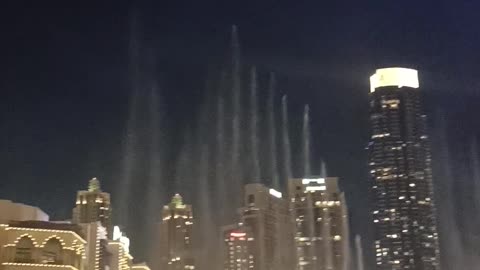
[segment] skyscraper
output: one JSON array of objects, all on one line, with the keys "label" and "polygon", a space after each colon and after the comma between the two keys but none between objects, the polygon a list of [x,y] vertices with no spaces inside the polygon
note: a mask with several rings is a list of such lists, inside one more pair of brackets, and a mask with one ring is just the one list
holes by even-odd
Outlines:
[{"label": "skyscraper", "polygon": [[113,231],[111,220],[111,213],[110,194],[102,191],[100,187],[100,183],[97,178],[93,178],[89,181],[88,190],[82,190],[77,192],[76,206],[73,210],[73,223],[79,224],[82,223],[90,223],[98,221],[106,228],[108,238],[111,239]]},{"label": "skyscraper", "polygon": [[183,199],[179,194],[175,194],[169,204],[164,206],[162,213],[162,222],[160,226],[160,254],[161,264],[159,269],[176,270],[194,269],[194,260],[192,252],[192,228],[193,222],[192,207],[183,203]]},{"label": "skyscraper", "polygon": [[395,269],[434,270],[439,268],[439,252],[431,171],[431,162],[426,125],[426,117],[422,110],[419,86],[418,74],[417,70],[402,68],[386,68],[377,70],[370,78],[370,118],[372,131],[371,140],[368,146],[374,203],[373,220],[375,228],[376,269],[388,270]]},{"label": "skyscraper", "polygon": [[347,208],[344,193],[339,190],[337,177],[328,177],[326,178],[314,178],[292,179],[288,182],[288,189],[290,204],[290,208],[295,220],[295,239],[297,259],[297,270],[343,270],[348,269],[350,256],[349,255],[349,240],[348,217]]},{"label": "skyscraper", "polygon": [[222,231],[223,235],[224,246],[223,250],[224,263],[224,270],[251,270],[255,268],[255,255],[253,252],[255,249],[255,239],[249,227],[245,226],[241,223],[239,224],[231,225],[223,227]]},{"label": "skyscraper", "polygon": [[273,189],[267,187],[261,184],[247,184],[245,187],[245,205],[241,212],[241,224],[246,227],[245,231],[254,241],[249,245],[250,251],[248,251],[253,257],[253,264],[250,269],[258,270],[289,269],[294,269],[293,228],[293,223],[289,212],[288,203],[283,197],[281,193]]}]

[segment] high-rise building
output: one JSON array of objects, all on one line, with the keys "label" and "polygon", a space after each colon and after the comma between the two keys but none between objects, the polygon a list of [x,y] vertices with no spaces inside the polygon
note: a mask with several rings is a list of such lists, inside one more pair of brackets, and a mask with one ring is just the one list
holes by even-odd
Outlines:
[{"label": "high-rise building", "polygon": [[39,221],[13,221],[8,224],[0,224],[0,269],[5,270],[21,270],[25,269],[38,270],[83,270],[85,265],[84,261],[86,244],[87,243],[82,234],[81,228],[77,225]]},{"label": "high-rise building", "polygon": [[111,211],[110,194],[102,191],[100,187],[100,183],[97,178],[93,178],[89,181],[88,190],[82,190],[77,192],[76,206],[73,210],[73,223],[79,224],[82,223],[90,223],[99,221],[107,230],[107,235],[110,240],[113,235],[113,230],[111,220]]},{"label": "high-rise building", "polygon": [[192,232],[193,218],[191,205],[184,204],[182,198],[179,194],[175,194],[169,204],[164,206],[162,213],[162,222],[160,226],[160,256],[161,262],[160,269],[177,270],[194,269],[194,260],[192,250]]},{"label": "high-rise building", "polygon": [[349,251],[349,236],[347,207],[344,194],[338,187],[338,178],[334,177],[329,177],[325,178],[314,178],[292,179],[288,182],[288,189],[290,204],[290,208],[295,221],[295,239],[297,259],[297,270],[343,270],[348,269],[350,256]]},{"label": "high-rise building", "polygon": [[255,239],[249,227],[245,226],[241,223],[239,224],[231,225],[223,227],[222,231],[223,233],[224,249],[223,247],[224,259],[224,270],[250,270],[254,269],[255,255],[253,252],[255,248]]},{"label": "high-rise building", "polygon": [[418,76],[417,70],[402,68],[386,68],[377,70],[370,78],[370,117],[372,133],[368,148],[374,201],[373,210],[373,220],[375,227],[375,237],[376,269],[388,270],[396,269],[433,270],[439,269],[439,250],[431,170],[431,160],[426,125],[426,117],[422,110]]},{"label": "high-rise building", "polygon": [[241,212],[241,224],[247,228],[244,232],[248,234],[249,238],[253,238],[253,242],[247,245],[252,249],[247,252],[253,256],[253,265],[248,268],[258,270],[287,269],[293,269],[295,264],[295,259],[293,245],[293,222],[289,210],[288,203],[282,196],[280,192],[260,184],[247,184],[245,187],[244,201],[245,205]]}]

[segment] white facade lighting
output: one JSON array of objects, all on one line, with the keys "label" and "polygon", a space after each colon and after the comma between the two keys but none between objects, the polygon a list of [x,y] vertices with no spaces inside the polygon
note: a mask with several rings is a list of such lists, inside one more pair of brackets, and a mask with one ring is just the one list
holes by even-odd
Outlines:
[{"label": "white facade lighting", "polygon": [[274,189],[269,189],[269,194],[277,198],[282,198],[282,193]]},{"label": "white facade lighting", "polygon": [[375,74],[370,77],[370,92],[374,92],[376,88],[390,86],[396,86],[399,88],[406,86],[406,87],[419,88],[418,71],[414,69],[395,67],[389,68],[377,69]]},{"label": "white facade lighting", "polygon": [[324,191],[326,190],[326,186],[307,186],[306,189],[307,192],[316,191]]},{"label": "white facade lighting", "polygon": [[302,179],[302,184],[306,185],[312,183],[321,184],[325,184],[325,178],[306,178]]}]

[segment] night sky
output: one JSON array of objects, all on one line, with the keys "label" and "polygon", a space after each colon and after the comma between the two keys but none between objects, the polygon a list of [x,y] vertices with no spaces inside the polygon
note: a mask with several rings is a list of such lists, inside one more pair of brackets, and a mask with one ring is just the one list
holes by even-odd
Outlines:
[{"label": "night sky", "polygon": [[[320,157],[326,161],[330,176],[340,176],[350,206],[352,234],[360,233],[369,239],[367,158],[364,149],[369,139],[368,116],[368,79],[375,69],[387,66],[404,66],[418,69],[430,120],[434,163],[442,163],[435,155],[440,146],[435,138],[445,126],[454,172],[458,176],[459,192],[467,192],[471,176],[471,167],[467,166],[471,139],[479,135],[480,95],[478,76],[480,57],[480,31],[478,15],[480,4],[473,1],[372,1],[361,2],[245,0],[239,1],[142,1],[137,2],[103,1],[91,5],[70,2],[25,4],[4,4],[0,10],[0,169],[3,173],[0,182],[0,198],[39,206],[54,219],[70,219],[76,190],[85,189],[89,178],[96,176],[101,180],[105,190],[114,193],[122,163],[122,141],[125,135],[131,92],[130,81],[130,44],[132,36],[132,21],[136,21],[136,32],[155,64],[155,71],[160,87],[169,134],[180,137],[195,120],[193,116],[200,107],[207,77],[211,69],[223,61],[228,52],[230,26],[235,23],[239,29],[243,62],[247,65],[256,64],[262,71],[274,71],[278,74],[280,92],[289,95],[292,119],[301,117],[302,104],[309,103],[311,110],[315,168],[320,165]],[[437,181],[441,181],[442,173],[434,171]],[[461,205],[465,201],[451,202]],[[461,207],[458,216],[462,217]]]}]

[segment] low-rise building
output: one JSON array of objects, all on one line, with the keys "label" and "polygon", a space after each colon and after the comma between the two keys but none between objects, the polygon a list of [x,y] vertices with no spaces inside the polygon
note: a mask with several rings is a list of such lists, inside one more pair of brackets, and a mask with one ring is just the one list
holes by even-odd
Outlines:
[{"label": "low-rise building", "polygon": [[58,270],[62,269],[75,270],[84,270],[85,249],[86,241],[82,235],[81,228],[75,225],[69,224],[54,223],[41,221],[13,221],[9,223],[0,225],[0,270]]},{"label": "low-rise building", "polygon": [[130,254],[129,249],[130,242],[129,238],[123,234],[118,226],[114,226],[113,233],[113,240],[108,241],[107,250],[111,254],[111,259],[109,265],[109,270],[127,270],[131,269],[132,265],[133,258]]},{"label": "low-rise building", "polygon": [[9,200],[0,200],[0,224],[6,224],[12,221],[27,221],[31,220],[44,221],[49,221],[49,216],[43,211],[40,208],[20,203],[16,203]]}]

